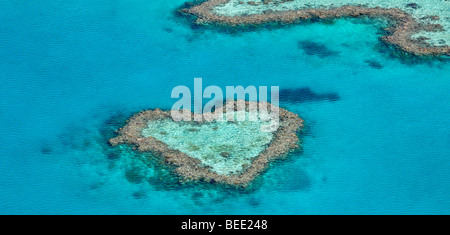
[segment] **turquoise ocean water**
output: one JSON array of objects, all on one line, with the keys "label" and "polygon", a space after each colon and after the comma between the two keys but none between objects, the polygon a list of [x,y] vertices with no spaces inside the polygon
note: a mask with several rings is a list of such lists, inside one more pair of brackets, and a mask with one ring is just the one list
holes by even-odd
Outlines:
[{"label": "turquoise ocean water", "polygon": [[[381,22],[362,20],[337,20],[333,22],[296,25],[275,30],[260,30],[230,34],[208,29],[193,29],[184,21],[174,15],[174,10],[183,4],[184,0],[165,0],[19,1],[5,0],[0,2],[0,114],[0,214],[360,214],[450,214],[450,64],[445,61],[410,63],[392,57],[379,42]],[[151,180],[136,175],[152,175],[157,167],[143,168],[130,153],[117,154],[105,144],[111,132],[133,113],[146,108],[170,108],[175,101],[169,97],[172,88],[178,85],[193,87],[193,77],[202,77],[204,86],[278,86],[282,89],[309,91],[308,96],[294,96],[281,102],[281,106],[305,118],[306,128],[302,136],[303,150],[291,154],[287,160],[276,163],[256,181],[252,190],[245,192],[203,186],[173,187],[155,179]]]}]

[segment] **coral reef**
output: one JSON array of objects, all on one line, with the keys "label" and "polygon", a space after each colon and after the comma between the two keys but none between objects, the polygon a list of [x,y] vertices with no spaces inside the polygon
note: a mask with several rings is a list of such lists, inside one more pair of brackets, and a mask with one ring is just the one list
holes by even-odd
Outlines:
[{"label": "coral reef", "polygon": [[[290,151],[299,147],[299,140],[296,132],[303,128],[303,121],[298,115],[278,107],[266,102],[252,102],[240,100],[236,102],[241,102],[245,103],[245,111],[249,112],[248,108],[250,104],[263,105],[267,104],[269,110],[277,109],[279,112],[279,124],[277,128],[274,132],[269,133],[270,137],[263,141],[256,144],[265,146],[255,146],[256,141],[249,143],[257,149],[260,148],[247,164],[242,165],[241,170],[237,172],[220,171],[214,165],[206,164],[204,158],[192,155],[195,151],[208,147],[206,144],[198,146],[187,146],[191,149],[172,147],[168,142],[159,140],[159,136],[171,134],[164,131],[160,131],[157,136],[152,134],[158,128],[153,128],[155,123],[162,122],[172,122],[185,133],[192,132],[187,135],[197,134],[202,135],[202,126],[206,126],[220,121],[215,120],[210,122],[205,120],[199,122],[193,121],[184,121],[176,122],[172,120],[171,112],[158,109],[142,111],[136,114],[129,119],[126,125],[118,130],[119,135],[109,140],[110,144],[114,146],[124,144],[134,146],[137,151],[144,152],[152,152],[154,155],[162,158],[167,165],[174,166],[174,172],[179,175],[186,181],[200,181],[230,185],[245,188],[262,172],[267,168],[269,163],[273,160],[284,156]],[[220,125],[238,125],[243,122],[244,124],[240,126],[241,130],[234,133],[229,133],[221,132],[225,137],[236,142],[235,145],[239,145],[242,140],[232,135],[246,135],[245,128],[254,124],[245,124],[246,121],[225,121]],[[221,162],[232,161],[234,157],[233,151],[219,145],[216,149],[216,156]],[[211,135],[205,137],[208,139],[219,138],[219,141],[224,141],[219,137]],[[216,130],[222,126],[208,126],[209,129]],[[226,113],[226,108],[224,105],[223,110],[224,116]],[[203,115],[190,113],[192,117],[196,115]],[[198,128],[191,128],[194,124]],[[259,135],[258,138],[263,138],[263,135]],[[252,128],[250,132],[256,132]],[[198,129],[191,131],[188,129]],[[173,138],[178,138],[175,134]],[[203,138],[199,135],[198,139]],[[210,113],[203,116],[212,114]]]},{"label": "coral reef", "polygon": [[[232,26],[259,25],[265,23],[276,22],[288,24],[297,22],[303,20],[319,19],[323,20],[328,19],[333,19],[345,17],[356,17],[385,18],[392,22],[391,26],[386,29],[387,34],[380,39],[399,48],[402,50],[415,55],[450,55],[450,47],[447,45],[432,45],[426,41],[428,39],[424,37],[413,38],[413,35],[421,31],[431,32],[442,31],[443,27],[439,24],[426,24],[420,23],[406,11],[396,8],[369,7],[361,5],[346,5],[338,7],[324,8],[312,8],[290,9],[281,11],[277,11],[269,9],[264,11],[260,14],[243,14],[231,16],[227,15],[219,14],[215,12],[215,8],[227,4],[231,0],[210,0],[197,4],[186,4],[187,7],[179,10],[179,14],[189,15],[197,17],[195,24],[203,25],[210,24],[218,24]],[[268,0],[261,2],[250,1],[245,3],[250,7],[264,4],[266,5],[274,1]],[[417,4],[411,4],[406,7],[414,9],[420,8]],[[438,20],[440,16],[430,16],[430,20]],[[294,0],[284,0],[275,4],[282,4]],[[245,4],[242,1],[237,4]]]}]

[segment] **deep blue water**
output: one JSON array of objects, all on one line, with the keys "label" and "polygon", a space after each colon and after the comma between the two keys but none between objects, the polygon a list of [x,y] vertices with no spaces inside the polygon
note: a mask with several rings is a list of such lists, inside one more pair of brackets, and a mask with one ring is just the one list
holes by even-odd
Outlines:
[{"label": "deep blue water", "polygon": [[[162,0],[22,1],[2,0],[0,4],[0,109],[1,130],[0,161],[0,214],[355,214],[450,214],[450,67],[448,62],[435,60],[431,62],[409,63],[391,57],[389,51],[380,52],[380,22],[357,20],[338,20],[333,23],[304,24],[272,30],[261,30],[232,34],[210,30],[192,29],[172,12],[186,0]],[[112,157],[105,152],[105,132],[134,112],[147,108],[170,108],[174,101],[170,96],[171,89],[178,85],[193,86],[193,77],[202,77],[204,85],[233,86],[278,86],[282,89],[308,91],[302,95],[288,97],[280,104],[305,118],[307,128],[302,135],[303,150],[290,155],[286,161],[275,163],[255,184],[254,189],[247,193],[200,186],[170,188],[153,181],[129,182],[125,173],[135,162],[132,157]]]}]

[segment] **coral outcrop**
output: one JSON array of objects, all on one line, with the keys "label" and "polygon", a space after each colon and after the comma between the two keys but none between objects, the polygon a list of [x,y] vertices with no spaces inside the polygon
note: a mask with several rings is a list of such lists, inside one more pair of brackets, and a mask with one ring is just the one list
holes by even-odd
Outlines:
[{"label": "coral outcrop", "polygon": [[[124,127],[118,130],[118,136],[109,140],[112,146],[123,144],[135,146],[136,150],[142,152],[152,152],[157,157],[161,157],[165,163],[174,166],[175,173],[181,176],[185,181],[201,181],[224,184],[240,187],[246,187],[262,172],[266,169],[272,160],[283,157],[290,151],[299,147],[299,139],[296,133],[303,128],[303,121],[298,115],[281,108],[276,107],[267,102],[261,103],[253,102],[257,104],[267,104],[270,110],[279,109],[279,124],[276,130],[270,133],[271,136],[270,141],[256,156],[251,159],[250,164],[243,166],[241,171],[230,174],[219,173],[209,166],[199,158],[194,157],[150,135],[145,135],[146,129],[150,124],[163,120],[173,122],[171,112],[158,109],[142,111],[132,116]],[[233,160],[233,155],[228,152],[218,149],[217,155],[220,161],[224,161]],[[192,125],[193,121],[179,121],[178,126],[186,125]],[[204,120],[194,124],[200,127],[203,125],[209,125],[210,122]],[[226,121],[226,125],[236,125],[237,121]],[[251,102],[245,102],[246,112],[248,108]],[[201,134],[202,132],[197,130],[189,134],[197,133]],[[184,131],[192,131],[191,126]],[[224,105],[223,110],[226,115],[226,109]],[[226,135],[235,133],[221,133]],[[196,150],[205,146],[198,146]],[[212,135],[207,138],[216,138]],[[243,124],[241,128],[247,128]],[[213,126],[214,130],[218,128]]]}]

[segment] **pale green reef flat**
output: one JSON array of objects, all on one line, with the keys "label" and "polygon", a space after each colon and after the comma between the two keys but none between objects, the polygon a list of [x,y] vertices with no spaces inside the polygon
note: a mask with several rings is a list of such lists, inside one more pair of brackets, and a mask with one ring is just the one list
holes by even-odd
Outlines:
[{"label": "pale green reef flat", "polygon": [[[418,1],[406,0],[339,0],[335,1],[325,0],[311,0],[307,1],[303,0],[296,0],[282,3],[278,0],[275,0],[267,4],[262,4],[263,0],[230,0],[228,3],[217,6],[214,10],[217,15],[237,16],[257,14],[261,14],[266,10],[282,11],[315,8],[319,8],[323,9],[343,6],[346,5],[362,5],[371,8],[375,7],[390,8],[398,8],[408,13],[420,23],[430,23],[442,25],[445,31],[439,32],[428,32],[422,31],[415,34],[413,38],[423,37],[430,38],[426,41],[432,45],[439,46],[450,45],[450,1],[444,0],[422,0]],[[430,21],[429,19],[425,19],[426,17],[435,15],[440,16],[439,20]],[[406,6],[411,3],[416,3],[419,7],[416,9]],[[252,1],[259,5],[254,5],[246,4],[251,1]],[[239,4],[239,2],[243,2],[245,4]]]},{"label": "pale green reef flat", "polygon": [[204,124],[200,124],[193,122],[175,122],[170,119],[166,119],[154,121],[150,121],[147,128],[143,129],[142,133],[144,137],[153,137],[167,144],[170,148],[178,150],[192,157],[199,159],[203,165],[208,167],[216,173],[226,175],[237,174],[251,164],[252,159],[260,154],[269,144],[273,137],[273,133],[261,131],[261,127],[270,123],[264,120],[248,121],[249,113],[241,110],[246,114],[246,121],[229,122],[223,121],[215,121]]}]

